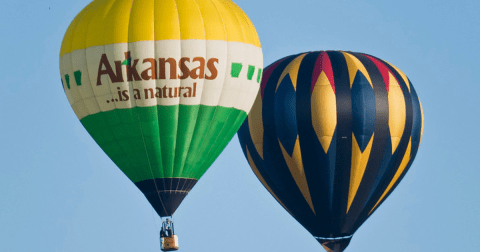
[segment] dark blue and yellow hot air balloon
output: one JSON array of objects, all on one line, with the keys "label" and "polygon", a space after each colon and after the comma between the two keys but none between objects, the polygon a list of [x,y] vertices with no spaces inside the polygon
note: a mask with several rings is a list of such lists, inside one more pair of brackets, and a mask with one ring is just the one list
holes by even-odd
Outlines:
[{"label": "dark blue and yellow hot air balloon", "polygon": [[256,176],[283,207],[318,240],[327,251],[341,252],[347,247],[353,234],[391,193],[402,179],[410,167],[418,151],[423,129],[423,114],[420,102],[413,85],[403,72],[387,62],[367,54],[338,51],[319,51],[288,56],[273,63],[265,69],[260,91],[253,107],[238,134],[243,151]]}]

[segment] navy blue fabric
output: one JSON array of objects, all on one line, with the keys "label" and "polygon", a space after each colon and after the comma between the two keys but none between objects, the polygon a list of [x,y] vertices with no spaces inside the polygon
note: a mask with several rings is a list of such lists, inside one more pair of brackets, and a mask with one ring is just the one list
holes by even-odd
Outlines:
[{"label": "navy blue fabric", "polygon": [[[387,170],[384,178],[379,185],[377,189],[373,195],[372,194],[372,199],[380,199],[386,189],[394,177],[397,171],[398,170],[406,152],[409,142],[412,130],[412,121],[413,117],[412,106],[411,94],[409,92],[407,85],[399,73],[391,66],[386,62],[379,59],[381,61],[387,66],[397,80],[404,96],[406,108],[405,128],[399,143],[393,155]],[[379,204],[375,210],[383,203],[394,190],[405,174],[408,170],[409,166],[408,164],[403,173],[397,181],[392,187]],[[369,202],[371,207],[372,207],[377,203]]]},{"label": "navy blue fabric", "polygon": [[[333,198],[333,180],[331,179],[334,175],[334,169],[328,169],[334,161],[328,160],[331,156],[325,154],[320,142],[319,142],[313,127],[311,105],[311,91],[312,73],[316,61],[320,54],[319,52],[306,54],[300,66],[297,81],[296,111],[300,145],[303,164],[305,174],[316,215],[317,216],[309,221],[315,224],[315,229],[309,230],[314,236],[329,235],[330,222],[332,210],[331,210]],[[329,152],[335,155],[335,150]]]},{"label": "navy blue fabric", "polygon": [[366,78],[361,71],[358,70],[352,85],[352,96],[353,118],[353,133],[356,139],[361,151],[363,152],[368,144],[372,135],[374,131],[375,115],[375,94],[371,86]]},{"label": "navy blue fabric", "polygon": [[[371,119],[374,120],[374,128],[375,134],[372,145],[371,153],[362,179],[354,199],[348,213],[343,229],[355,231],[369,216],[370,209],[365,206],[369,199],[370,193],[377,190],[377,186],[375,182],[382,166],[383,157],[387,156],[391,157],[391,141],[389,133],[388,98],[385,82],[380,72],[377,67],[366,55],[358,53],[352,53],[364,66],[367,71],[372,82],[375,104],[375,117]],[[384,153],[384,155],[376,155],[379,153]],[[390,152],[387,154],[386,148]]]},{"label": "navy blue fabric", "polygon": [[[320,56],[322,52],[310,52],[305,55],[300,64],[296,82],[296,91],[293,87],[291,76],[287,75],[277,87],[280,76],[285,69],[298,55],[289,56],[275,66],[265,83],[262,100],[263,144],[263,158],[259,155],[252,141],[247,119],[239,130],[239,137],[245,156],[247,147],[252,159],[266,183],[294,217],[313,235],[319,237],[343,237],[352,235],[369,216],[378,201],[380,206],[398,184],[410,167],[417,152],[422,124],[420,105],[417,95],[410,82],[410,92],[400,73],[384,61],[368,55],[348,52],[362,62],[371,80],[371,84],[361,71],[356,71],[351,88],[348,66],[343,52],[329,51]],[[316,134],[312,119],[312,109],[322,109],[312,107],[312,99],[322,99],[312,97],[312,80],[314,72],[318,75],[320,70],[313,71],[316,64],[324,69],[331,67],[334,76],[328,76],[335,94],[337,118],[336,126],[332,140],[326,154]],[[386,68],[398,81],[404,96],[406,115],[404,132],[393,155],[389,124],[389,108],[385,74]],[[363,152],[373,137],[370,155],[361,181],[351,204],[347,211],[350,186],[350,177],[352,161],[352,134]],[[299,140],[304,171],[315,214],[311,209],[295,181],[282,153],[279,142],[283,145],[288,154],[292,155],[297,135]],[[400,177],[383,199],[379,200],[394,177],[406,153],[410,137],[412,141],[410,160]],[[323,64],[317,60],[328,60],[330,64]]]},{"label": "navy blue fabric", "polygon": [[420,104],[417,94],[412,84],[410,87],[411,91],[413,116],[412,135],[412,159],[414,158],[418,150],[419,145],[420,141],[422,124],[422,118]]},{"label": "navy blue fabric", "polygon": [[274,110],[276,129],[276,133],[278,138],[289,155],[292,156],[295,144],[298,134],[296,118],[296,93],[293,84],[289,75],[287,74],[281,82],[275,94],[274,103]]},{"label": "navy blue fabric", "polygon": [[334,76],[337,111],[337,125],[336,148],[335,173],[334,182],[332,211],[333,215],[330,229],[332,234],[336,237],[350,235],[351,233],[343,231],[342,227],[345,222],[348,202],[348,195],[349,191],[352,151],[353,114],[352,107],[352,101],[348,68],[345,57],[342,52],[331,51],[327,52],[330,59]]}]

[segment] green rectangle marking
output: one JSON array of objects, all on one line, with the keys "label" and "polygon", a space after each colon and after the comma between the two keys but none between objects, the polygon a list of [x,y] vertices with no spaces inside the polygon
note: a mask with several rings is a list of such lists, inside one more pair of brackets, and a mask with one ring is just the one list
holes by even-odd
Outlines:
[{"label": "green rectangle marking", "polygon": [[260,83],[262,75],[262,70],[260,67],[258,70],[257,79],[257,83]]},{"label": "green rectangle marking", "polygon": [[65,78],[68,90],[69,89],[70,89],[69,75],[67,74],[66,73]]},{"label": "green rectangle marking", "polygon": [[79,71],[75,71],[74,74],[74,76],[77,86],[81,86],[81,71],[77,70]]},{"label": "green rectangle marking", "polygon": [[247,78],[248,80],[252,80],[254,74],[255,68],[254,66],[250,65],[249,65],[247,74]]},{"label": "green rectangle marking", "polygon": [[232,63],[231,73],[231,77],[236,78],[238,78],[240,73],[243,66],[242,63]]}]

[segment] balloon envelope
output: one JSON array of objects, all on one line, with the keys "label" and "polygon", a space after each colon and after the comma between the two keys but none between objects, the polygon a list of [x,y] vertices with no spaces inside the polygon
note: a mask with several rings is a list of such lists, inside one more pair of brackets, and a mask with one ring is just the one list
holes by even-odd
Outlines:
[{"label": "balloon envelope", "polygon": [[257,177],[282,206],[319,241],[327,251],[343,251],[348,245],[353,234],[389,195],[402,179],[412,163],[418,150],[423,129],[423,116],[420,102],[412,84],[405,74],[391,64],[367,54],[337,51],[319,51],[288,56],[266,67],[260,90],[250,114],[241,127],[238,135],[244,154]]},{"label": "balloon envelope", "polygon": [[170,216],[231,139],[244,120],[253,103],[260,84],[263,64],[262,52],[255,28],[244,12],[230,0],[95,0],[82,10],[70,25],[64,37],[60,54],[60,69],[63,87],[69,102],[81,123],[108,156],[145,195],[160,216]]}]

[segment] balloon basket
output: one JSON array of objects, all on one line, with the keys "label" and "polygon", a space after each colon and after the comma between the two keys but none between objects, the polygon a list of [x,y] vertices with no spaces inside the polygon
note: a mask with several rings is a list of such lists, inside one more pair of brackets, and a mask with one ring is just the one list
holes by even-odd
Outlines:
[{"label": "balloon basket", "polygon": [[164,251],[175,251],[179,249],[178,243],[178,239],[177,235],[171,235],[173,236],[166,237],[162,237],[161,240],[161,250]]}]

